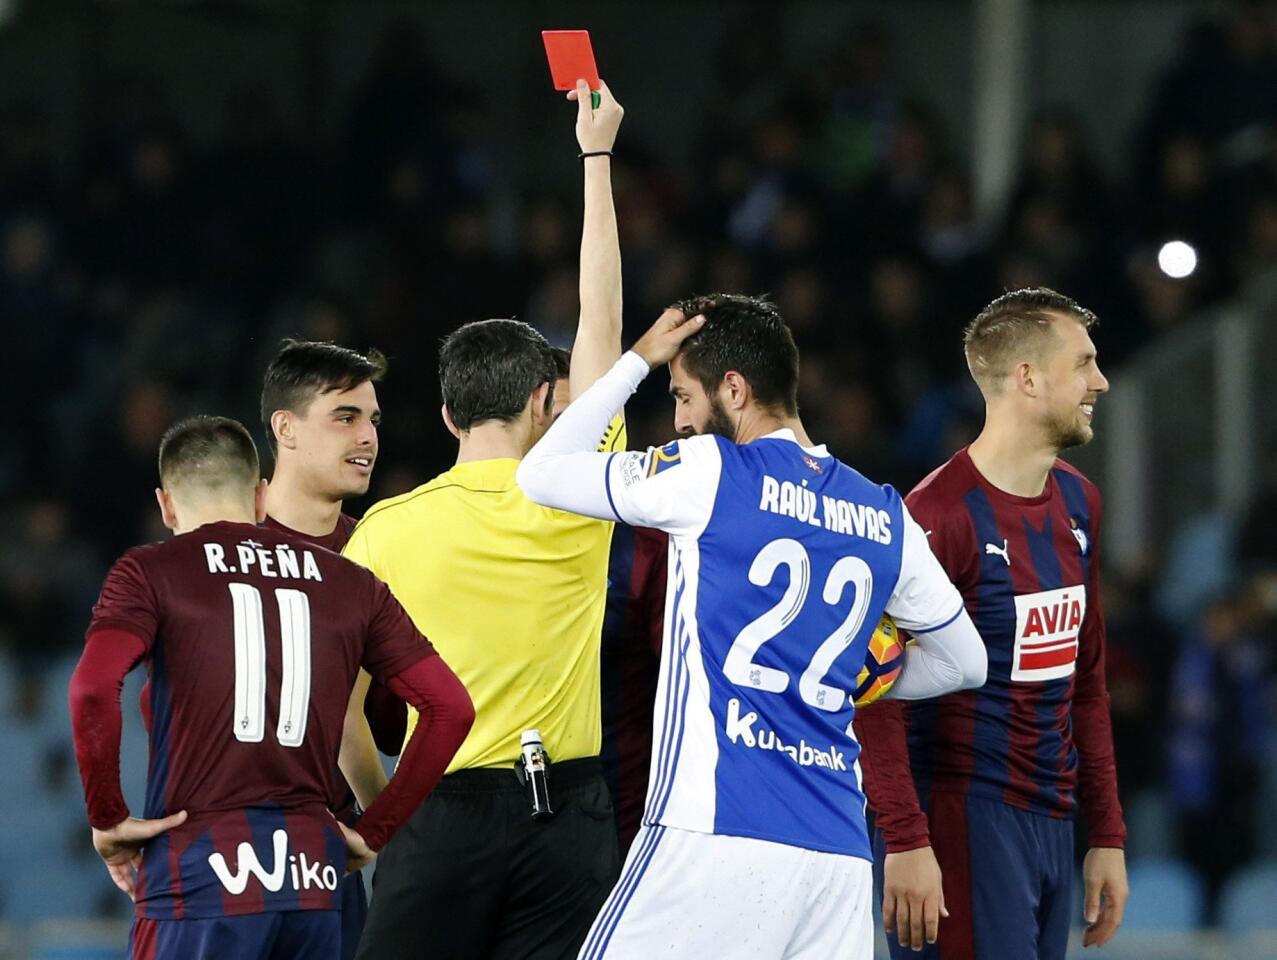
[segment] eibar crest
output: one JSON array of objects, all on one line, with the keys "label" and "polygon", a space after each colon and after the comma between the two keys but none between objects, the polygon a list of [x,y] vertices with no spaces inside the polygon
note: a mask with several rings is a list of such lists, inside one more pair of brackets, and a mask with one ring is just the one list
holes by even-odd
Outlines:
[{"label": "eibar crest", "polygon": [[1082,556],[1087,556],[1089,551],[1089,539],[1085,531],[1078,524],[1075,518],[1070,518],[1071,528],[1071,532],[1073,536],[1078,543]]}]

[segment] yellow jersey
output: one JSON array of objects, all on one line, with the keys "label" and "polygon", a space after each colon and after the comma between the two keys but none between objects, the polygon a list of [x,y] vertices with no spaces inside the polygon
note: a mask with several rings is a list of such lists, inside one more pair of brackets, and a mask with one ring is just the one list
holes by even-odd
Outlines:
[{"label": "yellow jersey", "polygon": [[[520,754],[520,734],[537,727],[552,760],[565,760],[598,755],[601,742],[599,660],[612,523],[538,506],[526,498],[515,481],[517,459],[493,459],[459,464],[413,491],[375,504],[357,526],[342,553],[383,580],[470,693],[476,712],[476,722],[447,770],[511,766]],[[599,448],[608,451],[625,449],[625,422],[617,417]],[[409,707],[408,737],[416,726],[417,712]]]}]

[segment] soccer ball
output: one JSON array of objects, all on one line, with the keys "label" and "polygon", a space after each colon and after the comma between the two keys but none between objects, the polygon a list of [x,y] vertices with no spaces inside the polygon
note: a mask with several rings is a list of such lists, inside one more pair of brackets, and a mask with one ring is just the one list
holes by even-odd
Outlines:
[{"label": "soccer ball", "polygon": [[861,708],[881,698],[891,689],[902,668],[905,645],[894,622],[888,615],[884,614],[878,624],[869,642],[865,663],[857,678],[853,698],[855,708]]}]

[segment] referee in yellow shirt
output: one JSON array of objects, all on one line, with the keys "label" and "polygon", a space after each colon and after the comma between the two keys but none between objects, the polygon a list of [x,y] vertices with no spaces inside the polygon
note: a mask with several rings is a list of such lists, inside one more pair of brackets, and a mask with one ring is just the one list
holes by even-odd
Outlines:
[{"label": "referee in yellow shirt", "polygon": [[[370,912],[357,956],[368,960],[480,958],[556,960],[575,956],[620,870],[611,799],[601,774],[599,657],[612,524],[535,506],[514,482],[519,461],[551,423],[556,368],[550,346],[531,326],[513,320],[490,320],[465,325],[445,340],[439,357],[446,426],[460,440],[456,466],[418,489],[371,507],[343,552],[382,578],[467,687],[476,707],[476,722],[438,787],[379,857]],[[621,355],[620,258],[610,180],[610,153],[623,111],[604,86],[599,107],[591,110],[589,90],[581,83],[577,121],[586,188],[581,260],[581,315],[571,362],[570,391],[579,395]],[[531,794],[516,776],[523,732],[538,729],[550,759],[549,804],[554,816],[533,820]],[[601,450],[625,450],[625,429],[619,417],[600,440]],[[348,723],[363,722],[359,705],[353,703]]]}]

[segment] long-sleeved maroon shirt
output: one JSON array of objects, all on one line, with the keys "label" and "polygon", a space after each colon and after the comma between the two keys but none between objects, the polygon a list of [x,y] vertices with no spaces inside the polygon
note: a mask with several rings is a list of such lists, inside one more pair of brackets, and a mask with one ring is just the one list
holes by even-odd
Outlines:
[{"label": "long-sleeved maroon shirt", "polygon": [[1057,461],[1042,495],[1027,499],[1002,492],[983,479],[964,449],[917,486],[905,500],[912,514],[928,534],[930,546],[960,592],[989,652],[988,680],[983,688],[918,702],[882,701],[858,713],[855,722],[867,797],[890,853],[926,846],[931,841],[919,796],[942,792],[976,795],[1053,816],[1072,816],[1080,804],[1092,846],[1122,847],[1126,835],[1118,794],[1105,671],[1105,632],[1099,573],[1100,496],[1096,487],[1065,461]]},{"label": "long-sleeved maroon shirt", "polygon": [[137,887],[138,914],[155,920],[286,910],[337,908],[337,885],[345,869],[345,845],[330,809],[346,704],[359,667],[388,679],[393,691],[421,709],[424,721],[410,742],[394,778],[356,827],[373,849],[379,849],[433,788],[470,728],[474,710],[464,689],[380,580],[351,562],[290,535],[246,524],[214,523],[168,541],[131,550],[117,562],[105,582],[69,692],[75,743],[92,826],[108,828],[129,815],[119,788],[120,689],[128,669],[145,660],[150,681],[150,750],[145,817],[156,818],[186,809],[188,821],[147,844]]}]

